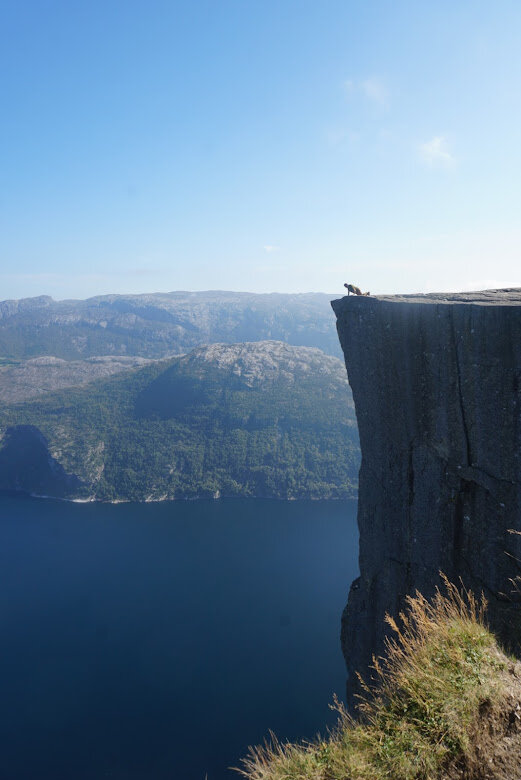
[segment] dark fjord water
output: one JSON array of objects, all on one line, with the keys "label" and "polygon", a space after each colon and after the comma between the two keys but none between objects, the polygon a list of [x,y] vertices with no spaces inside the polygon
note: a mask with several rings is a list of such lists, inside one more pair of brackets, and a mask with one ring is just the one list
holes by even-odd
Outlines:
[{"label": "dark fjord water", "polygon": [[203,780],[226,780],[238,776],[226,768],[237,764],[249,744],[261,742],[270,728],[281,738],[311,737],[335,718],[328,708],[334,692],[344,693],[345,673],[339,645],[340,618],[350,582],[357,575],[357,535],[354,502],[221,501],[138,505],[82,505],[0,496],[0,779],[7,780]]}]

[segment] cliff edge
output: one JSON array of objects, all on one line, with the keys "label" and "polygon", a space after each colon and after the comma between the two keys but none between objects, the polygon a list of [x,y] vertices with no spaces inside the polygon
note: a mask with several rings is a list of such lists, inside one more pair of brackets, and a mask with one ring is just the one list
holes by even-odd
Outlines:
[{"label": "cliff edge", "polygon": [[488,616],[492,628],[510,649],[519,651],[520,613],[511,579],[521,572],[521,536],[510,533],[509,529],[521,530],[521,288],[467,293],[365,297],[348,296],[332,302],[356,409],[362,454],[359,488],[360,578],[352,584],[342,623],[342,645],[350,677],[348,692],[350,699],[356,691],[356,669],[366,676],[372,655],[383,653],[384,613],[395,615],[403,609],[405,596],[418,590],[428,597],[439,582],[439,571],[479,593],[483,591],[489,603]]}]

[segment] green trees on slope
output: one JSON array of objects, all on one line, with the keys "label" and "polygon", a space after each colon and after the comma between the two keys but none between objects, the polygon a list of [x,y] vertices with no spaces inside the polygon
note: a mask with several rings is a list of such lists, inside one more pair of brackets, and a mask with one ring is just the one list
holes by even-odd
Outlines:
[{"label": "green trees on slope", "polygon": [[78,389],[64,390],[38,400],[0,410],[0,429],[23,424],[37,426],[48,442],[50,452],[69,474],[78,474],[83,484],[74,497],[94,496],[102,500],[135,500],[224,496],[296,498],[344,498],[356,495],[359,449],[354,412],[343,366],[336,359],[323,356],[328,373],[309,370],[294,383],[276,373],[265,379],[262,373],[251,386],[229,370],[216,367],[210,360],[194,363],[177,359],[150,366]]}]

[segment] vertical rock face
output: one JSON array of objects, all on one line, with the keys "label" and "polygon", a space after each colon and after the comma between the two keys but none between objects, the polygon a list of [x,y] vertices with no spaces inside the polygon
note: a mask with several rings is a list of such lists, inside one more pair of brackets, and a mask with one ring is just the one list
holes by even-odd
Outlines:
[{"label": "vertical rock face", "polygon": [[352,584],[342,626],[342,644],[350,677],[348,696],[356,693],[355,669],[366,675],[373,654],[383,653],[384,613],[396,615],[403,606],[405,596],[417,589],[428,596],[439,582],[440,569],[453,581],[460,577],[465,585],[486,595],[490,625],[515,652],[521,636],[521,610],[509,579],[521,573],[521,537],[508,532],[521,527],[521,288],[473,293],[361,298],[350,296],[332,302],[356,408],[362,453],[359,490],[360,578]]}]

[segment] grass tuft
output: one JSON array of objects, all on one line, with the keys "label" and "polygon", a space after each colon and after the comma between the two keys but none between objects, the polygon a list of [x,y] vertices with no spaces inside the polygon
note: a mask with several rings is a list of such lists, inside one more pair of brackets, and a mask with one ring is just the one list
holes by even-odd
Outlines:
[{"label": "grass tuft", "polygon": [[395,634],[387,642],[385,662],[374,658],[374,678],[371,685],[363,685],[364,695],[360,702],[358,719],[353,719],[336,699],[334,705],[339,715],[337,726],[327,738],[299,744],[281,743],[272,735],[263,746],[252,748],[238,771],[249,780],[434,780],[451,773],[451,777],[473,777],[472,767],[482,765],[484,742],[478,736],[486,711],[487,733],[492,735],[494,718],[500,722],[507,698],[512,699],[512,679],[519,683],[511,661],[503,654],[485,623],[486,602],[483,597],[478,601],[471,592],[458,588],[443,577],[443,590],[438,589],[430,602],[419,593],[407,599],[407,608],[397,621],[390,617],[385,618]]}]

